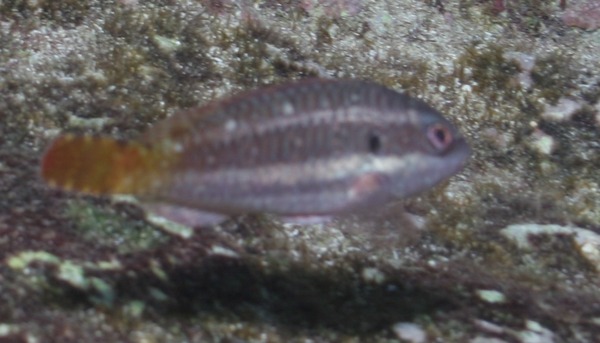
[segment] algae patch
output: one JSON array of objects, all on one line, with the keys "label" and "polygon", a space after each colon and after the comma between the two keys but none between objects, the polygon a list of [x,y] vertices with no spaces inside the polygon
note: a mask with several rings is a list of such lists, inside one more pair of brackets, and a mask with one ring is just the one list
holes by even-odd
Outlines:
[{"label": "algae patch", "polygon": [[515,90],[521,89],[515,81],[515,77],[519,72],[519,65],[515,62],[504,58],[505,51],[502,47],[493,44],[489,44],[481,46],[476,43],[465,49],[464,53],[457,59],[455,70],[457,76],[462,83],[466,83],[470,80],[474,80],[474,91],[483,95],[487,96],[487,100],[492,103],[506,99],[513,99],[515,95]]},{"label": "algae patch", "polygon": [[[169,238],[163,233],[142,220],[134,220],[120,212],[114,207],[102,207],[80,200],[73,200],[68,203],[66,211],[67,217],[71,218],[76,224],[75,230],[86,240],[109,246],[115,249],[120,253],[134,252],[155,247],[166,242]],[[126,205],[123,210],[130,210]]]},{"label": "algae patch", "polygon": [[[89,299],[97,304],[111,305],[115,298],[115,293],[113,287],[108,283],[100,278],[88,275],[92,271],[120,270],[122,267],[118,261],[114,260],[94,262],[84,261],[76,261],[68,259],[62,259],[55,255],[42,251],[23,251],[7,258],[7,265],[12,269],[30,277],[34,283],[39,283],[39,281],[47,281],[41,284],[46,284],[49,277],[53,277],[79,290],[93,292]],[[40,264],[47,267],[52,267],[53,271],[49,276],[40,278],[40,274],[32,273],[28,270],[31,266]]]}]

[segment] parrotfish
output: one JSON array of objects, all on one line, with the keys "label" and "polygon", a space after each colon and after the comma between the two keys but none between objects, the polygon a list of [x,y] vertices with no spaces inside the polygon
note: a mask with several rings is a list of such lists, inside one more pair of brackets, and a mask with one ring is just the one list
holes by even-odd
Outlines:
[{"label": "parrotfish", "polygon": [[217,222],[229,216],[246,213],[270,213],[289,218],[300,218],[308,216],[333,216],[374,210],[389,203],[427,190],[461,170],[467,161],[471,151],[467,142],[454,126],[439,112],[422,101],[372,82],[357,80],[306,79],[243,93],[199,107],[184,110],[155,125],[135,141],[123,141],[103,136],[65,134],[55,139],[41,160],[41,176],[49,185],[66,190],[96,195],[121,194],[133,195],[152,208],[168,208],[170,213],[205,213],[209,219],[199,225]]}]

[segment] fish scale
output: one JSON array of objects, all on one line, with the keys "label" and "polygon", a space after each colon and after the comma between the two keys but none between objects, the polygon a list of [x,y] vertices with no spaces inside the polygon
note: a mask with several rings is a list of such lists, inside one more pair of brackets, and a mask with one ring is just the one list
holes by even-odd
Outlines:
[{"label": "fish scale", "polygon": [[[307,79],[247,92],[200,107],[185,110],[152,127],[136,142],[113,145],[108,137],[84,138],[71,135],[70,142],[60,136],[46,153],[42,162],[42,176],[50,184],[71,190],[96,194],[129,193],[137,196],[143,201],[226,215],[253,212],[269,212],[288,216],[341,214],[346,212],[373,209],[390,201],[412,195],[428,189],[461,169],[470,155],[470,148],[458,131],[440,113],[423,102],[374,83],[357,80]],[[138,160],[126,162],[126,158],[117,158],[125,152]],[[103,176],[117,178],[110,182],[102,181]],[[95,174],[95,179],[86,180],[86,174]],[[85,159],[85,165],[75,161]],[[97,156],[98,163],[90,163]]]}]

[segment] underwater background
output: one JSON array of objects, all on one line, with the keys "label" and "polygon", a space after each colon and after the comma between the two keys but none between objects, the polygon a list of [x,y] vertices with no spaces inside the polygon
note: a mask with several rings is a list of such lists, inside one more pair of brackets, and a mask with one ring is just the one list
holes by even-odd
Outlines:
[{"label": "underwater background", "polygon": [[[600,342],[600,58],[600,6],[597,1],[485,0],[294,0],[272,1],[191,0],[37,1],[0,1],[0,340],[14,342],[525,342]],[[77,196],[46,187],[39,177],[39,160],[51,140],[62,132],[107,134],[122,139],[134,138],[152,124],[184,108],[205,104],[209,100],[268,84],[314,76],[372,80],[426,101],[459,127],[474,150],[466,169],[425,194],[391,205],[367,218],[356,216],[318,225],[285,225],[267,215],[241,215],[213,228],[191,229],[146,216],[133,200]]]}]

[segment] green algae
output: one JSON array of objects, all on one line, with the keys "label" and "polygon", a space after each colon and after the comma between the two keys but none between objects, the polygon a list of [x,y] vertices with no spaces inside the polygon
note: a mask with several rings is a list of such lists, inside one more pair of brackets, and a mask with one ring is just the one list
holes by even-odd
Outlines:
[{"label": "green algae", "polygon": [[573,63],[570,57],[563,52],[558,51],[542,57],[537,60],[531,75],[536,87],[540,92],[540,96],[548,100],[551,104],[555,104],[559,98],[570,94],[574,88],[575,72],[573,68]]},{"label": "green algae", "polygon": [[61,263],[56,263],[59,266],[58,270],[57,277],[68,282],[75,287],[85,289],[89,286],[89,280],[85,276],[83,267],[70,261],[65,261]]},{"label": "green algae", "polygon": [[15,256],[11,256],[7,261],[7,265],[12,268],[21,270],[25,268],[33,262],[38,261],[55,264],[59,262],[59,258],[56,256],[44,251],[27,251],[19,254]]},{"label": "green algae", "polygon": [[81,235],[82,239],[99,244],[112,247],[122,253],[149,249],[158,246],[167,242],[168,238],[159,230],[146,223],[142,220],[133,220],[125,216],[112,207],[102,207],[79,200],[73,200],[68,203],[66,210],[66,216],[76,223],[76,231]]},{"label": "green algae", "polygon": [[51,21],[59,25],[75,25],[79,24],[88,16],[95,1],[79,0],[65,0],[61,1],[45,0],[32,1],[22,0],[7,0],[0,3],[0,13],[8,17],[16,19],[23,19],[39,17],[39,18]]},{"label": "green algae", "polygon": [[516,62],[505,59],[504,54],[506,49],[496,44],[491,44],[483,45],[476,43],[466,48],[464,52],[456,61],[455,72],[457,77],[464,83],[471,81],[475,81],[474,91],[485,96],[486,100],[492,103],[514,99],[515,95],[520,91],[520,87],[516,85],[515,78],[519,71],[519,68]]},{"label": "green algae", "polygon": [[[459,6],[460,12],[465,18],[483,20],[495,23],[509,24],[513,28],[528,33],[529,35],[536,36],[544,33],[549,26],[560,27],[557,21],[553,18],[553,14],[558,8],[558,2],[550,2],[542,0],[501,1],[459,0]],[[475,7],[483,16],[477,15],[476,11],[472,11]]]},{"label": "green algae", "polygon": [[44,251],[23,251],[8,258],[7,265],[15,271],[24,271],[35,265],[39,268],[40,264],[56,268],[52,276],[46,276],[42,274],[34,273],[28,273],[29,284],[33,287],[38,288],[42,288],[51,293],[62,293],[61,288],[53,284],[52,278],[66,283],[72,287],[84,291],[90,291],[91,293],[89,300],[97,304],[109,305],[113,303],[115,296],[113,288],[105,281],[97,277],[89,276],[89,272],[97,271],[118,270],[122,266],[114,261],[104,261],[94,262],[63,259],[57,256]]}]

